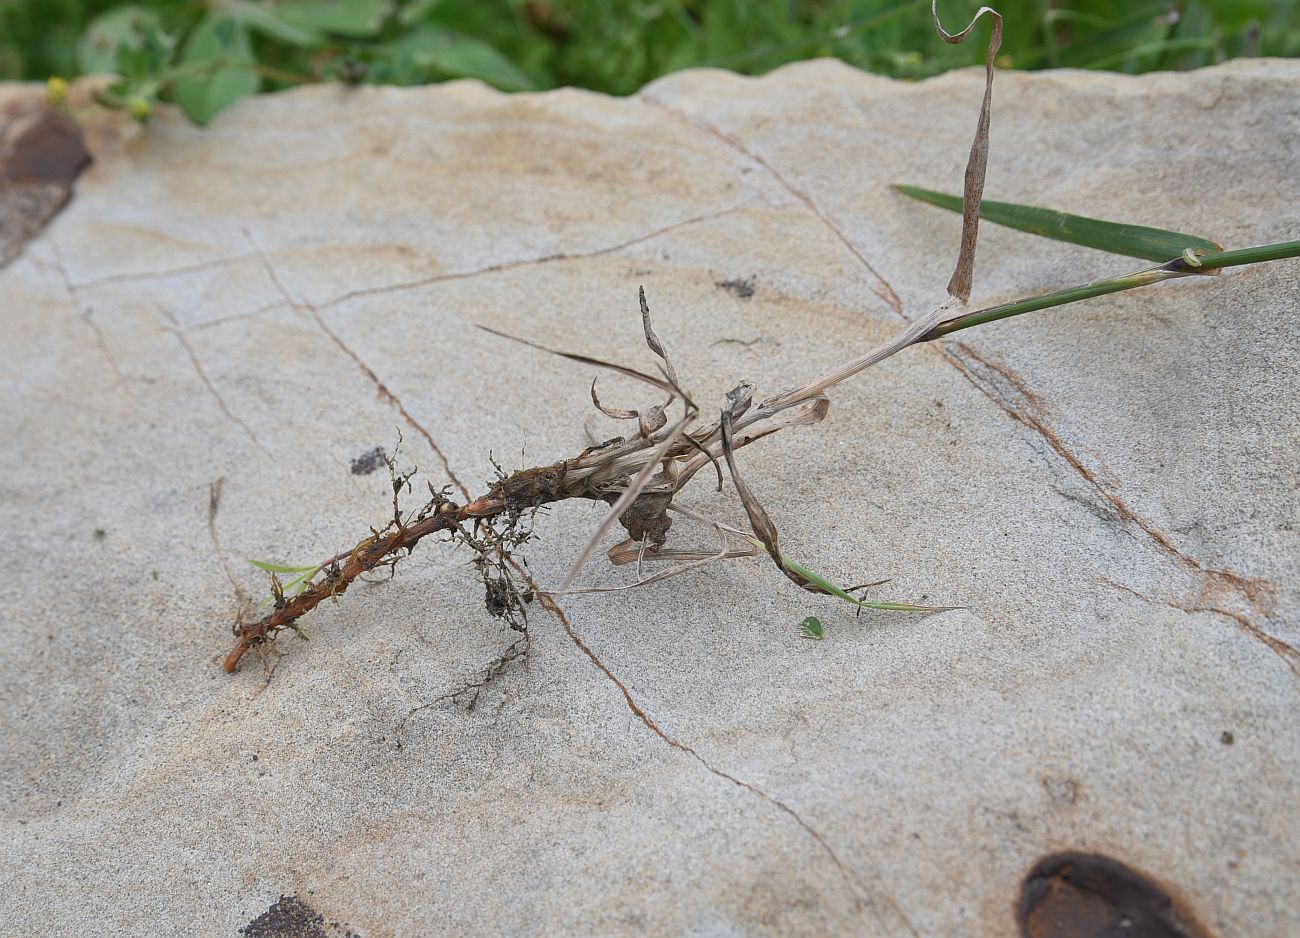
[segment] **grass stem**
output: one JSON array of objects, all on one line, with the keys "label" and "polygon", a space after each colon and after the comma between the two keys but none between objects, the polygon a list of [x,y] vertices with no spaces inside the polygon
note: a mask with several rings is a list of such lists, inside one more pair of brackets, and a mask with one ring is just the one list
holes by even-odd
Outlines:
[{"label": "grass stem", "polygon": [[1206,253],[1197,257],[1200,267],[1194,267],[1181,257],[1158,267],[1150,268],[1125,275],[967,313],[940,323],[918,338],[917,342],[930,341],[961,330],[1035,311],[1068,304],[1095,297],[1137,288],[1170,279],[1213,272],[1224,268],[1259,263],[1300,256],[1300,240],[1258,246],[1237,250]]}]

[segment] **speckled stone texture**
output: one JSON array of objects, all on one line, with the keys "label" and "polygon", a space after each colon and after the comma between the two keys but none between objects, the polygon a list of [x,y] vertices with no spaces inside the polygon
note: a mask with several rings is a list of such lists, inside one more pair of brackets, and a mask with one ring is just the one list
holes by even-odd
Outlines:
[{"label": "speckled stone texture", "polygon": [[[833,391],[828,420],[743,449],[739,459],[794,558],[844,583],[893,578],[872,595],[965,606],[939,615],[864,614],[799,591],[760,560],[717,565],[639,591],[563,598],[564,620],[534,607],[531,653],[466,707],[440,701],[504,648],[511,634],[488,615],[466,553],[427,543],[384,585],[357,588],[303,620],[311,640],[283,639],[273,677],[255,655],[232,677],[219,670],[242,591],[266,590],[249,557],[304,564],[349,547],[387,515],[387,474],[351,471],[400,432],[422,479],[484,491],[492,453],[508,470],[555,460],[620,431],[589,406],[591,370],[490,336],[478,324],[646,368],[635,292],[642,283],[685,384],[709,408],[742,377],[771,393],[869,348],[939,301],[954,259],[960,219],[892,192],[890,182],[958,189],[982,89],[979,69],[902,85],[821,60],[753,80],[705,70],[674,75],[623,101],[575,91],[506,97],[469,82],[409,90],[320,87],[244,101],[203,130],[164,109],[144,131],[100,132],[70,205],[0,275],[0,643],[0,918],[7,934],[229,935],[290,919],[323,934],[1012,935],[1019,883],[1043,855],[1064,849],[1107,854],[1157,879],[1217,935],[1300,935],[1300,558],[1296,404],[1300,262],[1288,261],[1111,297],[993,325],[902,354]],[[1194,73],[1131,77],[1075,72],[999,75],[987,195],[1197,233],[1235,247],[1300,237],[1300,62],[1244,61]],[[975,300],[991,303],[1129,270],[1141,264],[989,226],[980,242]],[[585,502],[547,513],[528,557],[537,583],[556,585],[601,514]],[[736,523],[744,513],[703,476],[685,503]],[[613,375],[600,380],[607,403],[637,407],[644,390]],[[708,527],[679,519],[671,545],[711,547]],[[796,625],[813,612],[826,624],[824,642],[799,639]],[[628,572],[593,563],[583,582],[611,583]]]}]

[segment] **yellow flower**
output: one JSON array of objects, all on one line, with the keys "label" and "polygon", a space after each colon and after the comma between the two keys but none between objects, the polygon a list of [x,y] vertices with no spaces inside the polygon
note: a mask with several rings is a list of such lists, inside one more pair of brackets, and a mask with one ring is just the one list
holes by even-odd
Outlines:
[{"label": "yellow flower", "polygon": [[61,77],[57,76],[51,76],[47,81],[47,100],[52,107],[61,107],[66,106],[69,86],[67,81]]},{"label": "yellow flower", "polygon": [[150,118],[152,110],[151,102],[147,98],[137,95],[131,97],[127,103],[128,110],[132,117],[138,121],[145,122]]}]

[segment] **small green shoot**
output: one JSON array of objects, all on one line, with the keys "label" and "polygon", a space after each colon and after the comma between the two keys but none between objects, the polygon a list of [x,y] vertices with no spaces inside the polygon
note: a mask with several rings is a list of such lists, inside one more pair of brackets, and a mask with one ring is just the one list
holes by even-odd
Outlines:
[{"label": "small green shoot", "polygon": [[[323,565],[305,566],[289,566],[248,558],[248,562],[257,567],[272,574],[273,578],[278,574],[292,575],[292,578],[285,582],[282,589],[282,594],[294,598],[307,588],[318,573],[323,569]],[[274,601],[275,595],[263,601],[263,605]]]},{"label": "small green shoot", "polygon": [[[980,207],[981,219],[1028,233],[1117,254],[1166,263],[1189,252],[1202,253],[1221,251],[1221,247],[1213,241],[1195,236],[1156,228],[1111,222],[1062,212],[1048,208],[988,200],[983,200]],[[892,188],[909,197],[960,213],[963,206],[961,197],[909,185],[896,184]]]},{"label": "small green shoot", "polygon": [[824,630],[820,619],[815,616],[808,616],[802,622],[800,626],[800,634],[802,638],[821,641],[824,636]]},{"label": "small green shoot", "polygon": [[929,606],[895,602],[878,602],[865,600],[854,596],[825,578],[790,559],[783,554],[782,561],[787,568],[802,577],[818,590],[841,599],[857,607],[889,611],[926,612],[939,612],[962,608],[954,606]]},{"label": "small green shoot", "polygon": [[[785,568],[804,580],[807,588],[814,592],[821,592],[841,599],[857,607],[888,611],[923,612],[941,612],[964,608],[957,606],[930,606],[896,602],[881,602],[864,600],[854,596],[829,580],[794,561],[782,553],[780,559]],[[746,535],[746,539],[759,549],[764,550],[764,546],[759,539]]]},{"label": "small green shoot", "polygon": [[320,566],[290,566],[271,563],[250,558],[248,562],[257,567],[268,572],[280,574],[293,574],[311,571],[319,570]]}]

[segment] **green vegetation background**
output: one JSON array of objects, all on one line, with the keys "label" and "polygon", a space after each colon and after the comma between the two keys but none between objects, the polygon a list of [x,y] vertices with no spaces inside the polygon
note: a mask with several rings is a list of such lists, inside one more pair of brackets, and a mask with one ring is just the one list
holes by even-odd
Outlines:
[{"label": "green vegetation background", "polygon": [[[201,123],[242,95],[320,80],[413,84],[463,77],[478,78],[508,91],[572,85],[626,95],[659,76],[686,67],[710,66],[757,74],[799,59],[830,55],[872,72],[913,80],[981,60],[983,42],[954,47],[943,44],[931,28],[928,0],[346,0],[139,0],[135,5],[107,0],[0,0],[0,78],[37,80],[113,71],[124,77],[106,98],[145,118],[156,99],[176,100]],[[1003,0],[995,4],[1007,19],[1000,66],[1014,68],[1079,67],[1135,72],[1194,68],[1238,56],[1300,56],[1300,0]],[[979,4],[962,0],[941,0],[939,11],[950,31],[964,26]]]}]

